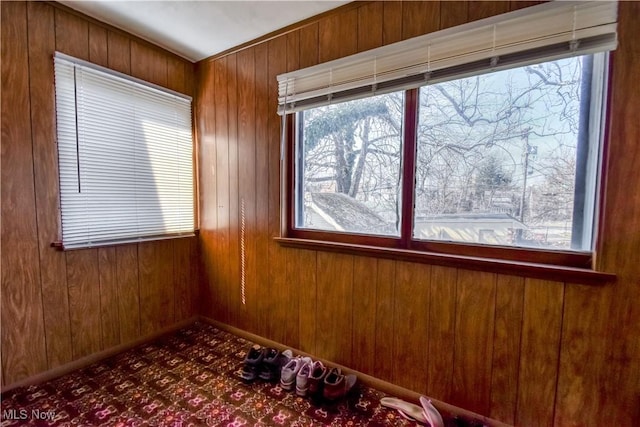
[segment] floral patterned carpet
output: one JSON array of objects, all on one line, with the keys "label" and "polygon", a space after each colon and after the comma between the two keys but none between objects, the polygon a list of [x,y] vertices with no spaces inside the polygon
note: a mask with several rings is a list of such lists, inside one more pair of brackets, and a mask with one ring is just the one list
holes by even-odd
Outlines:
[{"label": "floral patterned carpet", "polygon": [[258,380],[251,384],[242,383],[240,374],[245,354],[253,343],[207,324],[197,323],[171,335],[112,357],[75,372],[39,385],[15,389],[2,395],[2,427],[18,425],[59,426],[258,426],[392,426],[417,425],[400,417],[396,412],[383,407],[378,403],[385,394],[367,387],[359,386],[345,399],[334,404],[316,403],[281,389],[279,385]]}]

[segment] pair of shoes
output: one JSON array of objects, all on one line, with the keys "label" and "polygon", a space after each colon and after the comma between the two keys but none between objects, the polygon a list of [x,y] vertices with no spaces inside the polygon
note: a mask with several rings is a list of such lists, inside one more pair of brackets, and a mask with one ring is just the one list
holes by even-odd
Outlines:
[{"label": "pair of shoes", "polygon": [[323,387],[323,397],[328,401],[334,401],[342,398],[348,394],[355,385],[357,381],[357,377],[354,375],[343,375],[340,368],[331,368],[324,378]]},{"label": "pair of shoes", "polygon": [[440,414],[427,397],[421,395],[420,400],[421,406],[416,405],[394,397],[388,397],[382,398],[380,402],[384,406],[397,410],[404,418],[422,423],[427,423],[432,427],[444,427],[444,423]]},{"label": "pair of shoes", "polygon": [[297,382],[297,377],[302,368],[312,363],[312,359],[308,357],[304,357],[298,356],[298,357],[289,359],[287,363],[282,367],[281,372],[281,376],[280,381],[281,387],[285,390],[292,390]]},{"label": "pair of shoes", "polygon": [[293,355],[291,350],[286,350],[281,352],[273,348],[265,348],[256,344],[247,352],[241,374],[242,379],[247,383],[251,383],[258,377],[266,381],[278,381],[282,367]]},{"label": "pair of shoes", "polygon": [[267,349],[263,348],[258,345],[254,345],[247,353],[244,360],[244,364],[242,369],[241,376],[244,381],[249,383],[254,381],[258,377],[261,364],[265,356]]}]

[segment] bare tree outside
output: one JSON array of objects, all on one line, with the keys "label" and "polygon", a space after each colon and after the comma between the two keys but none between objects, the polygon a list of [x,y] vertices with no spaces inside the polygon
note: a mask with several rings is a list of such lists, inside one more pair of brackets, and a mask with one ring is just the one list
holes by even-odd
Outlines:
[{"label": "bare tree outside", "polygon": [[[428,85],[420,88],[417,139],[414,219],[414,237],[420,239],[437,239],[525,246],[570,247],[581,109],[590,107],[581,100],[584,57],[575,57]],[[401,187],[403,94],[399,92],[305,111],[303,123],[302,162],[298,164],[304,177],[299,196],[306,210],[312,203],[312,194],[331,192],[347,195],[398,229]],[[324,228],[311,223],[309,214],[301,226]]]}]

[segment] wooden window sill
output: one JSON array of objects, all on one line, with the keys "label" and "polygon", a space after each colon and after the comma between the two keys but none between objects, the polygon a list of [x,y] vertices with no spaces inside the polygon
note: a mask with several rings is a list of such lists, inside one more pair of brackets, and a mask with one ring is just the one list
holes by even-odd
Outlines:
[{"label": "wooden window sill", "polygon": [[368,256],[414,262],[473,270],[484,271],[564,282],[593,285],[602,285],[616,280],[615,274],[597,271],[590,269],[517,261],[447,254],[353,244],[294,238],[288,238],[276,237],[275,240],[284,247],[335,252],[364,256]]}]

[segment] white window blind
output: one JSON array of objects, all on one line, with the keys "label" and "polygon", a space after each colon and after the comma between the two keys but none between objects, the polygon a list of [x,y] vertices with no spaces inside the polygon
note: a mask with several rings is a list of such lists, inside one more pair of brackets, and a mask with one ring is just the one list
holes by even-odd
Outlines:
[{"label": "white window blind", "polygon": [[332,103],[422,86],[426,84],[524,65],[535,62],[616,49],[617,1],[555,1],[488,18],[403,41],[278,76],[279,92],[279,115]]},{"label": "white window blind", "polygon": [[63,247],[68,249],[181,236],[194,233],[193,145],[191,113],[191,98],[56,52],[55,57],[55,86]]}]

